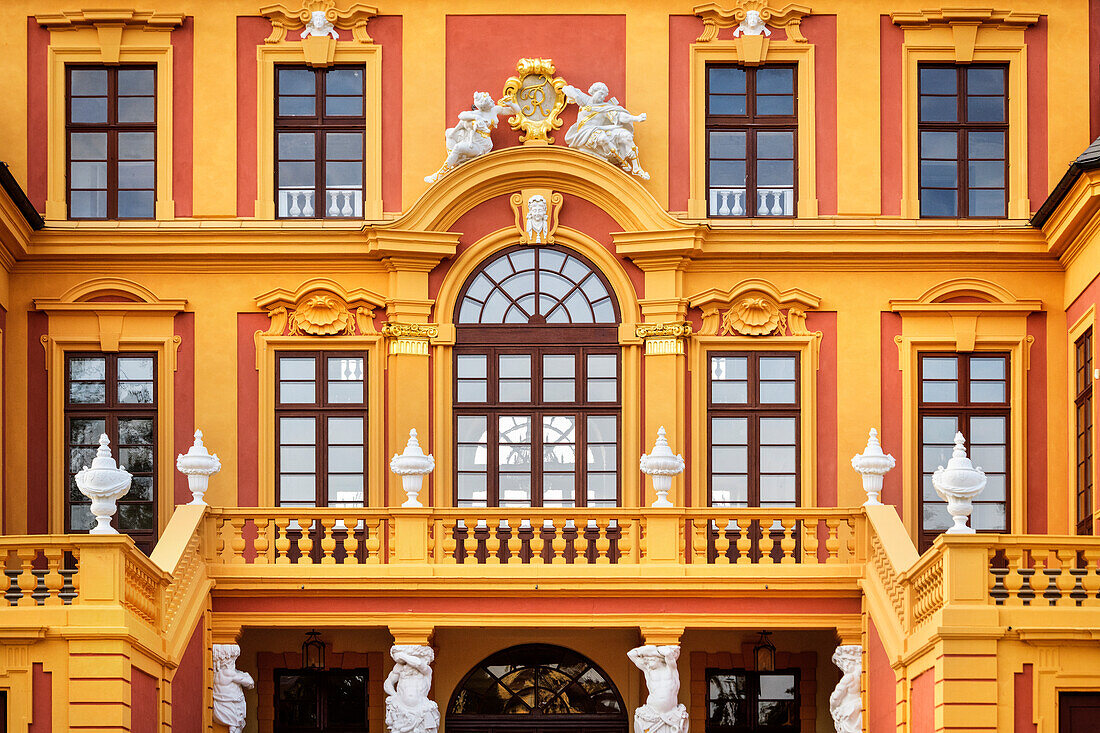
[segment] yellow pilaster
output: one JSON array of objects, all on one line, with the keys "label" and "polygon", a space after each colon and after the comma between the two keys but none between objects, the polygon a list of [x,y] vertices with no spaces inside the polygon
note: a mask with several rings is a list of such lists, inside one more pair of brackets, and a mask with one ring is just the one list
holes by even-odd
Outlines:
[{"label": "yellow pilaster", "polygon": [[880,211],[880,138],[879,33],[880,15],[874,12],[846,12],[837,14],[837,88],[839,97],[837,107],[837,201],[839,215],[878,215]]},{"label": "yellow pilaster", "polygon": [[626,15],[626,105],[635,114],[647,112],[647,120],[636,127],[635,140],[641,153],[641,165],[652,176],[644,185],[664,207],[668,205],[668,158],[666,154],[668,141],[668,93],[669,87],[668,8],[661,6],[648,7],[636,5]]},{"label": "yellow pilaster", "polygon": [[[232,4],[205,4],[203,11],[194,15],[194,76],[196,83],[194,110],[193,212],[195,217],[231,217],[236,215],[237,145],[237,81],[235,55],[228,50],[236,48],[237,16],[241,13]],[[250,160],[245,165],[255,165]]]}]

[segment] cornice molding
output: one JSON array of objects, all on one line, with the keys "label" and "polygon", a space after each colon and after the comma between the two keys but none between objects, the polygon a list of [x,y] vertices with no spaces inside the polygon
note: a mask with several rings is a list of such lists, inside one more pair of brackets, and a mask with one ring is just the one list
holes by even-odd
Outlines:
[{"label": "cornice molding", "polygon": [[928,28],[939,25],[977,25],[997,28],[1014,29],[1023,29],[1038,22],[1040,14],[989,8],[959,7],[946,7],[937,9],[928,9],[910,12],[896,12],[891,14],[891,20],[897,25],[905,29],[917,29]]},{"label": "cornice molding", "polygon": [[154,30],[171,30],[181,25],[186,17],[184,13],[165,13],[149,10],[119,9],[88,9],[84,10],[68,10],[55,13],[36,14],[35,19],[39,24],[51,30],[68,30],[81,27],[118,26],[132,28],[136,27]]}]

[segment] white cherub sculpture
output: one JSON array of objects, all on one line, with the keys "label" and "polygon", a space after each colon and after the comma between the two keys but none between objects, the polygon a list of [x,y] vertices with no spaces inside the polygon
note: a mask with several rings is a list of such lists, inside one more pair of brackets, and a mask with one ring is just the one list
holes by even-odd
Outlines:
[{"label": "white cherub sculpture", "polygon": [[212,649],[214,669],[213,688],[213,716],[216,721],[225,725],[229,728],[230,733],[241,733],[244,729],[247,713],[246,700],[243,692],[244,688],[253,689],[254,679],[248,674],[237,670],[235,664],[240,654],[240,647],[236,644],[214,644]]},{"label": "white cherub sculpture", "polygon": [[835,651],[832,660],[842,672],[842,676],[830,697],[830,709],[836,733],[860,733],[862,729],[862,703],[860,685],[862,648],[858,645],[840,645]]},{"label": "white cherub sculpture", "polygon": [[385,723],[390,733],[437,733],[440,721],[440,717],[437,704],[428,698],[432,675],[430,664],[434,659],[434,652],[429,645],[394,645],[391,649],[391,656],[395,664],[384,683],[384,690],[387,695],[385,706]]},{"label": "white cherub sculpture", "polygon": [[299,36],[303,39],[309,36],[316,36],[321,37],[330,36],[338,41],[339,35],[331,21],[326,18],[326,11],[312,11],[310,15],[310,21]]},{"label": "white cherub sculpture", "polygon": [[762,34],[769,38],[772,33],[767,27],[761,17],[760,12],[756,10],[746,10],[746,16],[734,31],[732,35],[736,38],[745,35],[754,36]]},{"label": "white cherub sculpture", "polygon": [[638,151],[634,138],[634,123],[647,120],[646,114],[633,115],[620,105],[615,97],[608,98],[609,88],[602,82],[596,82],[590,86],[587,94],[569,84],[563,87],[567,99],[580,107],[577,120],[566,133],[565,140],[569,147],[588,152],[646,180],[651,177],[641,167],[638,160]]},{"label": "white cherub sculpture", "polygon": [[515,103],[505,101],[495,104],[487,92],[475,92],[473,102],[473,109],[461,112],[458,116],[458,122],[455,127],[448,128],[445,133],[448,155],[440,169],[423,180],[428,183],[433,183],[446,173],[471,160],[492,150],[491,132],[497,127],[498,116],[509,111],[518,113],[519,106]]},{"label": "white cherub sculpture", "polygon": [[548,235],[548,206],[544,196],[536,194],[528,199],[526,222],[526,236],[528,244],[545,243]]},{"label": "white cherub sculpture", "polygon": [[628,657],[644,674],[649,693],[645,704],[635,710],[634,723],[634,733],[687,733],[689,724],[686,706],[678,702],[680,681],[676,663],[680,652],[680,647],[673,645],[664,646],[644,645],[628,652]]}]

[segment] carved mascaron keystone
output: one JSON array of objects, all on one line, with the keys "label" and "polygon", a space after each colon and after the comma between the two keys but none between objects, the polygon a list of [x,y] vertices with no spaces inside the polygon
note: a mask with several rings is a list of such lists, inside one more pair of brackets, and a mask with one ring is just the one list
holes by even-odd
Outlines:
[{"label": "carved mascaron keystone", "polygon": [[519,234],[519,243],[530,244],[554,244],[560,211],[563,201],[563,194],[545,189],[526,189],[510,196],[510,204],[515,216],[515,224]]},{"label": "carved mascaron keystone", "polygon": [[800,21],[812,12],[809,7],[791,3],[776,8],[767,0],[735,0],[727,6],[713,1],[693,7],[693,13],[703,19],[704,29],[696,42],[710,42],[716,40],[721,29],[734,28],[734,38],[769,36],[771,32],[768,27],[785,29],[788,40],[800,43],[808,42],[800,29]]},{"label": "carved mascaron keystone", "polygon": [[550,59],[523,58],[517,63],[517,76],[510,77],[505,83],[502,100],[514,103],[519,107],[517,113],[508,119],[513,130],[524,130],[519,141],[525,144],[546,145],[555,141],[549,133],[560,128],[563,123],[559,116],[567,103],[564,92],[565,80],[555,76],[555,67]]},{"label": "carved mascaron keystone", "polygon": [[308,63],[315,64],[323,61],[314,54],[322,52],[328,55],[327,63],[331,63],[331,56],[326,53],[334,48],[335,42],[341,38],[338,28],[351,28],[353,41],[365,43],[373,42],[366,29],[368,21],[379,13],[377,8],[360,3],[353,3],[345,10],[337,9],[335,0],[304,0],[300,8],[294,11],[282,4],[272,4],[260,8],[260,14],[269,19],[272,25],[272,34],[265,39],[265,43],[278,43],[285,40],[289,32],[301,29],[300,35]]}]

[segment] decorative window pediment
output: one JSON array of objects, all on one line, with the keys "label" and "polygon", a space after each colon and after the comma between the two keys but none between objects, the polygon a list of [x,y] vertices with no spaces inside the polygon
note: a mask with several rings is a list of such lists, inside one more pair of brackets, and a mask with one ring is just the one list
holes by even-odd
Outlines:
[{"label": "decorative window pediment", "polygon": [[765,336],[780,335],[804,336],[815,335],[806,328],[806,311],[820,307],[820,298],[800,289],[780,290],[767,280],[751,279],[743,281],[728,291],[711,289],[693,296],[689,301],[690,306],[702,310],[702,324],[699,334],[709,336]]},{"label": "decorative window pediment", "polygon": [[283,4],[274,4],[261,7],[259,13],[270,20],[272,24],[272,33],[265,41],[269,43],[277,43],[285,40],[290,31],[300,30],[303,41],[314,38],[338,40],[340,36],[339,29],[351,29],[353,41],[369,43],[373,42],[366,29],[368,21],[379,13],[377,8],[360,3],[354,3],[346,10],[338,10],[334,0],[304,0],[299,10],[291,10]]},{"label": "decorative window pediment", "polygon": [[[757,21],[765,26],[784,29],[789,40],[801,43],[808,42],[800,30],[800,23],[803,17],[811,14],[811,8],[791,2],[780,7],[774,7],[766,0],[735,0],[727,7],[715,2],[710,2],[693,7],[693,13],[703,19],[705,29],[696,42],[708,42],[716,40],[721,29],[735,28],[752,35],[770,35],[770,31],[756,32]],[[738,37],[742,34],[734,32]]]},{"label": "decorative window pediment", "polygon": [[346,290],[334,281],[325,279],[315,279],[302,284],[296,291],[277,289],[257,298],[257,305],[268,312],[271,322],[265,336],[298,335],[327,336],[338,335],[365,335],[377,333],[373,321],[375,309],[384,307],[384,299],[372,292],[362,289]]}]

